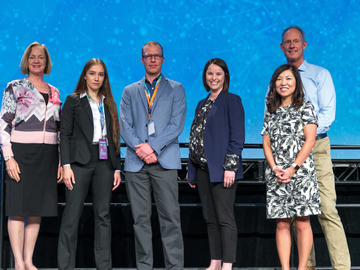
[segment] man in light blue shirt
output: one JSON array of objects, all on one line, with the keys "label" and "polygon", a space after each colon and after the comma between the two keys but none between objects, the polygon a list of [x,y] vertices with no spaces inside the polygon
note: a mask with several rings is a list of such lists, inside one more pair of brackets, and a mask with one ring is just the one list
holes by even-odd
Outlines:
[{"label": "man in light blue shirt", "polygon": [[[289,64],[296,66],[300,72],[306,98],[313,104],[318,118],[318,126],[317,130],[316,143],[313,149],[313,154],[318,180],[321,201],[322,213],[318,218],[326,240],[333,269],[349,270],[351,266],[350,256],[346,237],[341,220],[336,209],[336,196],[334,176],[333,174],[329,138],[327,134],[331,125],[335,118],[336,104],[336,98],[334,86],[329,71],[321,67],[306,62],[304,58],[304,51],[307,45],[303,30],[297,26],[290,26],[282,32],[282,42],[280,46]],[[315,267],[315,253],[312,252],[308,264],[310,269]]]},{"label": "man in light blue shirt", "polygon": [[305,92],[306,99],[308,99],[313,105],[318,118],[318,122],[317,135],[323,137],[327,137],[325,136],[329,130],[332,123],[335,119],[336,103],[336,98],[335,91],[332,79],[329,71],[319,66],[311,64],[310,65],[305,59],[298,68],[302,81]]}]

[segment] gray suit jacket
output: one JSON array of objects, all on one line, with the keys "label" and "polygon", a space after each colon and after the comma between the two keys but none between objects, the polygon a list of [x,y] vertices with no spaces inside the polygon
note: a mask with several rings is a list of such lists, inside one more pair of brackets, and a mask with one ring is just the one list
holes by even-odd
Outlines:
[{"label": "gray suit jacket", "polygon": [[168,79],[163,76],[159,86],[158,91],[153,103],[152,108],[151,121],[153,121],[155,126],[155,134],[148,136],[148,105],[145,94],[144,82],[145,78],[126,87],[123,92],[120,107],[120,134],[127,146],[125,165],[125,171],[138,172],[143,167],[144,163],[135,153],[136,150],[135,145],[142,143],[148,143],[154,150],[161,166],[166,169],[179,169],[181,168],[178,138],[182,131],[184,126],[186,111],[186,102],[184,88],[181,84],[172,80]]}]

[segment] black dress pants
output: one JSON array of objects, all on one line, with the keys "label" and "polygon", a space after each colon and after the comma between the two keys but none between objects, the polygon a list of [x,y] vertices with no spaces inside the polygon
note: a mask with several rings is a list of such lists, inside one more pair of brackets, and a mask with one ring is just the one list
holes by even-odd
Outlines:
[{"label": "black dress pants", "polygon": [[224,262],[232,263],[236,261],[237,233],[237,228],[234,213],[234,206],[236,191],[236,182],[229,188],[225,188],[223,182],[217,183],[211,183],[208,171],[198,167],[197,172],[197,182],[198,190],[202,205],[203,215],[207,225],[210,253],[211,259],[217,260],[221,260]]},{"label": "black dress pants", "polygon": [[78,234],[78,228],[79,222],[83,208],[83,205],[89,190],[91,188],[93,200],[94,222],[94,250],[96,266],[97,270],[108,270],[112,269],[111,252],[111,231],[110,204],[113,182],[114,170],[111,165],[110,160],[98,160],[98,145],[92,146],[92,161],[86,165],[74,164],[70,164],[75,176],[75,184],[73,184],[73,190],[66,190],[66,205],[62,216],[58,246],[58,265],[59,270],[73,270],[75,266],[76,251]]}]

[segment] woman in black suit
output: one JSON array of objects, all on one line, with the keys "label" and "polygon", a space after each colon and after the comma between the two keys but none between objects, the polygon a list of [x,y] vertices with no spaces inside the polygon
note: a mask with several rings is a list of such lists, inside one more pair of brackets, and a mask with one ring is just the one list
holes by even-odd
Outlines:
[{"label": "woman in black suit", "polygon": [[58,248],[58,263],[61,270],[75,269],[75,261],[78,225],[85,199],[90,188],[92,192],[95,224],[95,233],[94,250],[97,269],[111,269],[111,230],[110,209],[111,191],[116,189],[121,182],[120,171],[120,153],[119,126],[117,110],[112,94],[105,64],[99,59],[91,59],[85,64],[74,93],[68,96],[63,107],[61,119],[60,138],[61,162],[64,169],[64,182],[66,186],[66,205],[63,213],[60,230]]},{"label": "woman in black suit", "polygon": [[236,258],[237,234],[237,228],[234,215],[234,204],[236,192],[236,180],[241,179],[243,175],[242,171],[241,154],[243,148],[245,132],[244,123],[244,112],[240,96],[228,92],[230,79],[229,70],[224,60],[217,58],[208,60],[203,71],[203,83],[205,88],[210,94],[198,103],[195,114],[195,118],[192,124],[189,141],[188,181],[191,187],[197,186],[202,205],[204,218],[207,224],[211,261],[207,270],[231,270]]}]

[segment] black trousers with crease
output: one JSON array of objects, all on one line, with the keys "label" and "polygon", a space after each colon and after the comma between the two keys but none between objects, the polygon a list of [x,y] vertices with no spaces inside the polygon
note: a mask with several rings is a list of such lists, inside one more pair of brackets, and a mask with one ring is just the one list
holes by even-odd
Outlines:
[{"label": "black trousers with crease", "polygon": [[62,217],[59,235],[58,250],[58,270],[73,270],[75,267],[75,263],[78,233],[78,227],[85,199],[90,189],[92,193],[94,217],[94,250],[96,266],[97,270],[112,270],[111,249],[111,230],[110,207],[114,173],[110,160],[98,160],[98,144],[92,147],[92,160],[86,165],[70,164],[75,176],[75,184],[73,184],[73,190],[66,190],[66,205]]}]

